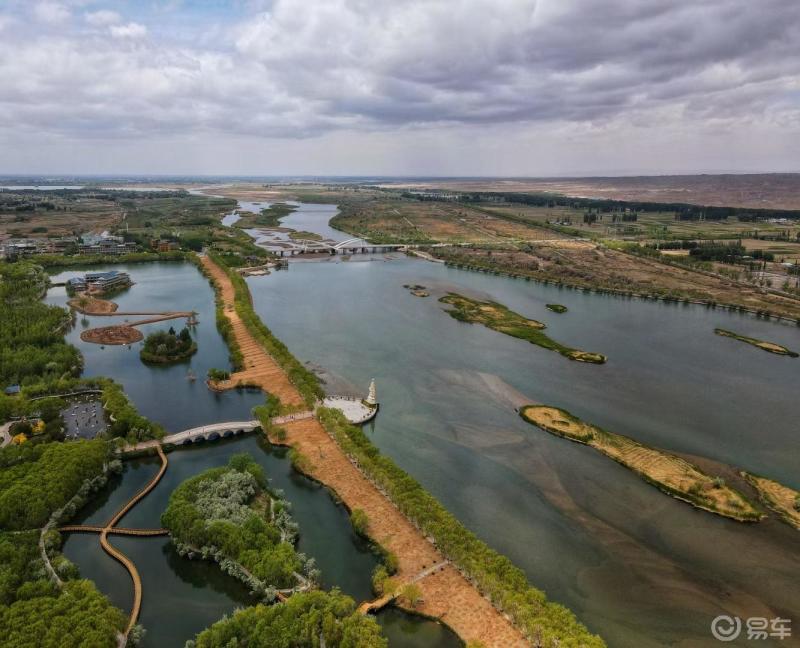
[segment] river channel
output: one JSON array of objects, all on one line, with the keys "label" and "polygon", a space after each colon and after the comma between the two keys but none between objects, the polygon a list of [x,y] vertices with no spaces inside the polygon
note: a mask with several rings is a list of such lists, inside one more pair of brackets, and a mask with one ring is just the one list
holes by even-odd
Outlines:
[{"label": "river channel", "polygon": [[[298,358],[324,368],[330,384],[362,389],[375,377],[381,410],[367,430],[376,445],[431,491],[471,530],[526,571],[532,583],[566,606],[613,647],[719,646],[710,634],[710,621],[719,614],[788,618],[800,625],[800,573],[797,532],[772,517],[748,526],[697,510],[666,496],[619,465],[587,448],[554,437],[520,420],[514,408],[527,401],[560,406],[593,423],[667,450],[708,458],[768,476],[799,489],[800,360],[776,356],[712,333],[717,326],[800,349],[798,328],[714,309],[596,295],[454,269],[397,254],[291,262],[288,270],[248,279],[257,312]],[[367,587],[372,558],[353,537],[343,513],[323,490],[292,474],[285,460],[251,438],[172,452],[166,480],[123,521],[127,525],[154,526],[170,492],[181,480],[244,449],[253,453],[294,505],[302,533],[301,548],[317,558],[326,581],[358,596],[358,587]],[[175,645],[231,609],[248,603],[246,593],[212,566],[177,558],[164,540],[113,539],[139,566],[146,588],[142,619],[153,641],[174,631]],[[141,412],[174,431],[202,423],[243,417],[263,396],[245,392],[216,395],[185,379],[187,366],[153,370],[139,363],[135,348],[92,347],[77,340],[81,322],[69,337],[86,355],[86,375],[108,375],[120,381]],[[129,310],[159,300],[171,310],[194,309],[200,313],[199,352],[190,362],[199,377],[211,366],[226,366],[227,351],[214,327],[213,298],[204,278],[189,264],[144,264],[126,267],[137,284],[114,300]],[[547,324],[554,340],[609,356],[606,365],[585,365],[486,328],[456,321],[445,314],[436,299],[448,291],[494,300]],[[98,549],[96,538],[70,537],[64,551],[124,609],[130,596],[126,573]],[[102,520],[156,470],[150,461],[132,461],[118,484],[84,514],[87,520]],[[399,630],[409,646],[449,645],[424,641],[438,632],[394,612],[382,618],[389,634]],[[333,210],[300,208],[300,229],[324,233]],[[337,530],[317,551],[312,548],[326,506],[325,528]],[[403,288],[404,283],[426,285],[432,296],[419,299]],[[335,569],[336,562],[360,566],[351,581]],[[561,316],[545,309],[547,303],[565,304],[570,310]],[[65,296],[56,287],[47,299],[61,305]],[[317,499],[308,504],[292,487]],[[758,645],[793,645],[765,640]]]},{"label": "river channel", "polygon": [[[707,458],[762,474],[799,489],[800,360],[776,356],[713,334],[716,326],[800,349],[800,329],[720,310],[598,295],[455,269],[418,259],[354,255],[348,262],[337,256],[321,262],[291,262],[289,271],[248,279],[257,312],[298,357],[325,368],[336,381],[364,388],[375,377],[381,410],[369,431],[375,443],[444,503],[463,523],[525,570],[533,583],[573,611],[613,646],[716,646],[709,624],[719,614],[800,619],[800,570],[797,532],[771,516],[757,525],[745,525],[697,510],[665,495],[614,462],[582,446],[553,437],[522,421],[513,408],[527,401],[560,406],[593,423],[667,450]],[[571,346],[608,355],[607,365],[574,363],[554,353],[479,326],[458,322],[445,314],[436,299],[449,290],[493,300],[547,324],[552,337]],[[402,285],[422,284],[432,292],[429,298],[414,297]],[[548,302],[567,305],[566,315],[546,310]]]}]

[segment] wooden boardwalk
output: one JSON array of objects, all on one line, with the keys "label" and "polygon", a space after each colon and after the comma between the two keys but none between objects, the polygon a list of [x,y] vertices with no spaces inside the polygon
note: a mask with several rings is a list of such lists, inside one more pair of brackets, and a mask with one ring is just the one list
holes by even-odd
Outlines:
[{"label": "wooden boardwalk", "polygon": [[[475,640],[483,643],[486,648],[521,648],[530,646],[518,629],[487,600],[436,548],[353,463],[315,417],[286,423],[287,438],[285,443],[296,447],[310,461],[309,475],[331,488],[350,510],[363,509],[369,521],[369,534],[377,542],[397,556],[399,565],[396,577],[400,582],[407,582],[436,565],[435,569],[418,582],[424,598],[416,610],[426,615],[442,619],[466,642]],[[224,313],[232,323],[234,334],[245,358],[245,370],[231,376],[251,381],[267,393],[276,394],[284,404],[301,404],[303,399],[286,374],[250,333],[234,309],[234,289],[229,275],[205,255],[200,261],[212,277],[222,299]]]},{"label": "wooden boardwalk", "polygon": [[103,550],[123,565],[130,575],[134,586],[134,596],[128,624],[123,635],[127,637],[138,619],[141,607],[142,595],[142,586],[141,579],[134,563],[124,554],[112,545],[108,539],[108,535],[149,536],[159,536],[167,534],[166,529],[137,529],[122,527],[115,527],[117,523],[142,499],[156,487],[166,471],[168,464],[168,460],[160,445],[156,445],[161,464],[159,471],[142,489],[122,506],[106,525],[102,526],[78,525],[65,526],[60,528],[61,532],[99,533],[101,546]]}]

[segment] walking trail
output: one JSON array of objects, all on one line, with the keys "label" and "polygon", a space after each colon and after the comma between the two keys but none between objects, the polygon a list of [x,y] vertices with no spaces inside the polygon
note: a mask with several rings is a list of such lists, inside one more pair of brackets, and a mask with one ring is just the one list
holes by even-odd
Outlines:
[{"label": "walking trail", "polygon": [[[516,648],[530,645],[505,616],[498,612],[386,497],[353,464],[315,417],[287,423],[283,426],[287,431],[286,443],[294,446],[311,461],[309,474],[333,490],[350,510],[362,509],[368,517],[370,537],[398,557],[399,567],[396,579],[400,585],[415,581],[422,593],[422,600],[414,610],[429,616],[439,618],[453,629],[465,642],[479,640],[488,648]],[[231,376],[232,387],[239,379],[257,385],[264,391],[278,396],[284,404],[301,405],[304,401],[285,373],[253,337],[235,311],[233,285],[226,272],[206,256],[202,256],[200,260],[215,282],[223,302],[223,310],[233,326],[233,332],[245,358],[245,370]]]}]

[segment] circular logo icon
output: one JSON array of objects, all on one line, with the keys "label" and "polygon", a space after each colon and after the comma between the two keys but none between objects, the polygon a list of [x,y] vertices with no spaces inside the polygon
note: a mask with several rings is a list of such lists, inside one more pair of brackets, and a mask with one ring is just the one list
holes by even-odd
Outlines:
[{"label": "circular logo icon", "polygon": [[727,642],[733,641],[738,638],[741,632],[742,624],[740,618],[723,615],[715,617],[711,624],[711,633],[718,641]]}]

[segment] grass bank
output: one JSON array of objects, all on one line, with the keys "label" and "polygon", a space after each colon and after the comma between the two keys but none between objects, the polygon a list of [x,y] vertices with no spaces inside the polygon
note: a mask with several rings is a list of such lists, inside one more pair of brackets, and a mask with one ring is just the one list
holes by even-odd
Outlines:
[{"label": "grass bank", "polygon": [[546,349],[555,351],[571,360],[596,364],[606,363],[606,356],[598,353],[588,352],[572,348],[557,342],[541,331],[546,327],[543,323],[526,318],[499,303],[472,299],[455,293],[449,293],[438,300],[455,308],[445,311],[455,319],[469,323],[479,323],[491,329],[529,342]]},{"label": "grass bank", "polygon": [[538,639],[541,645],[558,645],[564,648],[598,648],[605,645],[601,638],[590,633],[565,606],[546,600],[546,595],[528,582],[526,575],[507,558],[493,550],[465,527],[414,479],[378,450],[361,429],[348,423],[339,411],[319,407],[317,411],[321,423],[345,453],[420,531],[433,540],[436,547],[444,556],[455,564],[461,572],[496,608],[510,617],[515,625],[530,639]]},{"label": "grass bank", "polygon": [[763,516],[741,493],[726,485],[722,479],[705,474],[692,464],[665,451],[646,446],[628,437],[607,431],[586,422],[559,408],[539,405],[530,405],[520,409],[520,416],[528,422],[557,436],[591,446],[631,470],[662,491],[695,507],[743,522],[756,522]]},{"label": "grass bank", "polygon": [[226,266],[222,260],[214,253],[209,253],[209,257],[227,273],[233,286],[235,294],[234,303],[236,312],[251,334],[286,373],[290,381],[296,388],[308,406],[313,407],[324,398],[324,392],[316,375],[305,367],[296,359],[283,342],[279,340],[263,322],[254,310],[251,297],[245,280],[237,273]]},{"label": "grass bank", "polygon": [[782,345],[741,335],[731,331],[719,328],[716,328],[714,333],[720,336],[732,338],[751,345],[763,350],[774,354],[792,357],[798,357],[798,353],[790,350]]},{"label": "grass bank", "polygon": [[784,521],[800,531],[800,492],[785,486],[775,481],[744,471],[742,475],[745,479],[757,492],[762,502],[777,514]]}]

